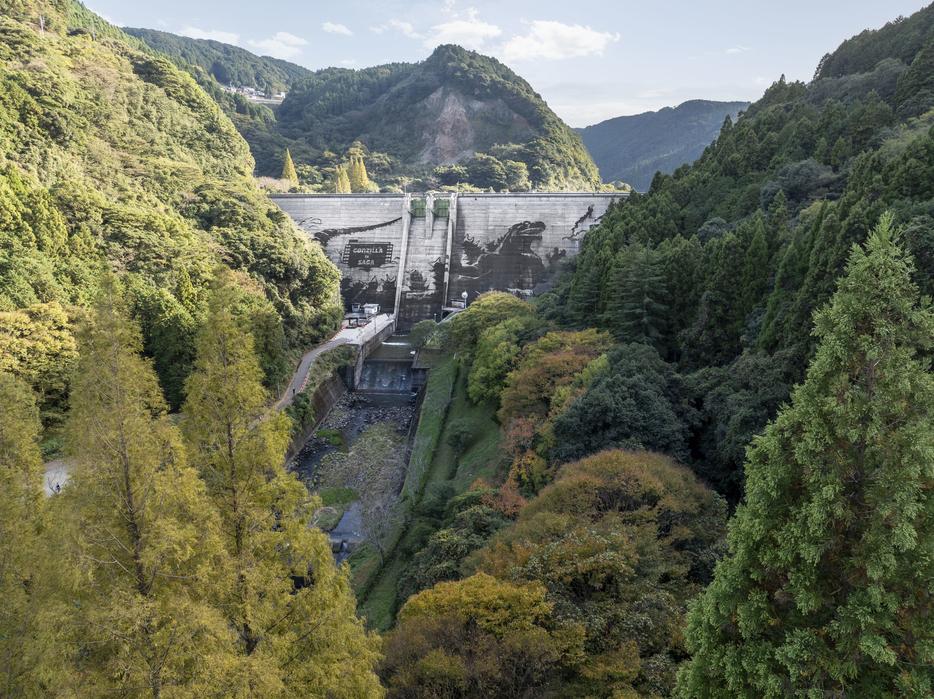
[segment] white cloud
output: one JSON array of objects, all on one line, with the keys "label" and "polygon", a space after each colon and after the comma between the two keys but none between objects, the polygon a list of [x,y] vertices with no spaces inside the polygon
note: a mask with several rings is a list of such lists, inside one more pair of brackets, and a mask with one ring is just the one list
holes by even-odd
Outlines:
[{"label": "white cloud", "polygon": [[353,32],[345,26],[341,24],[336,24],[329,22],[324,22],[322,25],[323,30],[330,33],[334,33],[343,34],[349,36],[353,36]]},{"label": "white cloud", "polygon": [[156,22],[158,25],[164,28],[168,28],[169,24],[165,21],[161,19],[157,19]]},{"label": "white cloud", "polygon": [[194,27],[186,26],[178,33],[189,38],[214,40],[224,43],[237,45],[241,35],[235,33],[225,32],[218,30],[205,31]]},{"label": "white cloud", "polygon": [[468,11],[469,20],[457,20],[433,26],[424,42],[425,48],[433,48],[441,44],[457,44],[470,49],[480,49],[487,39],[498,36],[502,33],[499,27],[477,19],[477,11],[471,7]]},{"label": "white cloud", "polygon": [[665,93],[661,90],[651,90],[649,91],[645,91],[637,94],[636,97],[640,99],[654,99],[662,96]]},{"label": "white cloud", "polygon": [[247,43],[250,47],[263,55],[267,55],[277,58],[287,60],[302,54],[302,50],[298,47],[309,44],[306,40],[286,32],[278,32],[273,38],[259,41],[248,40]]},{"label": "white cloud", "polygon": [[738,44],[731,48],[727,49],[723,51],[712,51],[706,52],[706,55],[710,56],[727,55],[741,53],[751,49]]},{"label": "white cloud", "polygon": [[398,30],[407,37],[417,39],[422,38],[422,36],[414,31],[414,27],[409,23],[400,21],[395,19],[390,20],[390,25]]},{"label": "white cloud", "polygon": [[532,23],[529,35],[513,37],[503,44],[499,52],[504,61],[518,61],[541,58],[548,59],[563,59],[594,54],[601,55],[608,42],[620,40],[620,33],[614,35],[607,32],[600,32],[578,25],[568,25],[558,22],[537,20]]},{"label": "white cloud", "polygon": [[762,86],[770,84],[770,82],[767,78],[761,77],[757,77],[753,79],[753,81],[756,85],[758,85]]},{"label": "white cloud", "polygon": [[290,46],[303,46],[308,45],[308,41],[300,37],[295,36],[287,32],[277,32],[273,38],[275,40]]},{"label": "white cloud", "polygon": [[393,19],[387,24],[381,25],[377,27],[369,27],[369,30],[377,34],[381,34],[389,28],[394,28],[401,32],[404,36],[415,39],[420,39],[424,37],[415,31],[413,25],[409,23],[394,19]]},{"label": "white cloud", "polygon": [[341,61],[340,60],[340,64],[347,67],[351,67],[355,65],[356,65],[357,61],[356,59],[346,59]]}]

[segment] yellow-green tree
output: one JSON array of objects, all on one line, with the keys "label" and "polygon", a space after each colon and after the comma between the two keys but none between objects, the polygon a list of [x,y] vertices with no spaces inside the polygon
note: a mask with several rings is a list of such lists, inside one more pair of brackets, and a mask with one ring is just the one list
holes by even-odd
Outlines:
[{"label": "yellow-green tree", "polygon": [[187,465],[179,434],[166,417],[166,406],[150,363],[139,356],[142,343],[139,328],[130,320],[113,275],[105,278],[90,324],[80,335],[81,357],[72,390],[72,407],[66,427],[66,454],[71,467],[71,482],[65,493],[76,523],[78,564],[83,582],[71,615],[74,638],[79,647],[79,668],[89,692],[128,697],[197,697],[224,689],[231,632],[223,616],[205,602],[205,587],[221,553],[216,517],[196,472]]},{"label": "yellow-green tree", "polygon": [[13,311],[0,312],[0,371],[7,371],[27,382],[36,393],[40,408],[44,410],[46,421],[54,421],[64,410],[69,375],[74,368],[77,358],[77,350],[67,314],[58,302],[49,302]]},{"label": "yellow-green tree", "polygon": [[40,427],[34,395],[25,383],[6,372],[0,372],[0,694],[1,698],[50,696],[61,679],[62,659],[53,631],[54,615],[62,611],[50,596],[57,575],[71,577],[66,562],[56,561],[54,570],[51,565],[47,519],[48,514],[42,488],[43,468],[37,441]]},{"label": "yellow-green tree", "polygon": [[283,170],[281,175],[281,179],[291,182],[297,185],[298,183],[298,177],[288,149],[287,148]]},{"label": "yellow-green tree", "polygon": [[305,697],[310,696],[376,697],[383,694],[373,669],[378,658],[379,638],[366,634],[355,614],[355,603],[345,571],[335,567],[326,535],[309,525],[318,501],[310,501],[305,486],[283,468],[283,457],[289,438],[289,419],[282,413],[266,410],[266,393],[250,336],[239,327],[232,312],[238,291],[229,272],[220,271],[209,298],[209,314],[197,341],[198,358],[187,384],[184,431],[220,517],[225,559],[217,574],[212,600],[236,635],[238,690],[251,696]]},{"label": "yellow-green tree", "polygon": [[369,182],[368,177],[362,156],[352,156],[350,163],[347,168],[347,174],[349,179],[350,191],[353,193],[364,193],[368,190]]},{"label": "yellow-green tree", "polygon": [[335,168],[335,170],[330,183],[331,188],[334,193],[342,194],[351,193],[351,183],[346,169],[342,167]]},{"label": "yellow-green tree", "polygon": [[440,584],[409,599],[399,614],[399,624],[387,639],[387,656],[380,669],[393,697],[462,697],[519,698],[543,696],[560,669],[559,661],[563,658],[580,655],[583,629],[577,627],[556,633],[552,602],[547,602],[545,586],[538,582],[518,583],[498,580],[482,572],[464,580]]}]

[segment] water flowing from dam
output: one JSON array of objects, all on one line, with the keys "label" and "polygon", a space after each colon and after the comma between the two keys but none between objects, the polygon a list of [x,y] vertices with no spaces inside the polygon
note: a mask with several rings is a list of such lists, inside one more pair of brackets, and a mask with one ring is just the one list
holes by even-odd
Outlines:
[{"label": "water flowing from dam", "polygon": [[412,387],[412,359],[397,360],[391,359],[368,359],[363,362],[360,380],[356,392],[365,393],[411,393]]}]

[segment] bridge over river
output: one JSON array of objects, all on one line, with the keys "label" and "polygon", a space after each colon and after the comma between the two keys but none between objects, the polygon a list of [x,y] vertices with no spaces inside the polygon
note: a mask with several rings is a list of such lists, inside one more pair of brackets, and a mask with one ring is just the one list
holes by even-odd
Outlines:
[{"label": "bridge over river", "polygon": [[397,194],[277,194],[269,197],[323,247],[329,258],[343,273],[341,292],[349,311],[351,303],[376,303],[396,317],[399,330],[407,331],[414,323],[427,318],[440,320],[445,310],[466,295],[468,303],[483,291],[500,290],[527,297],[548,289],[559,261],[578,252],[585,233],[597,225],[611,203],[624,194],[567,194]]}]

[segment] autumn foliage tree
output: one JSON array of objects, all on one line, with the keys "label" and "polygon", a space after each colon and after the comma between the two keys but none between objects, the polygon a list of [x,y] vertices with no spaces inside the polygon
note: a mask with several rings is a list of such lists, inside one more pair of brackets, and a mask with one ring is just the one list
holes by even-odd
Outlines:
[{"label": "autumn foliage tree", "polygon": [[504,425],[514,418],[547,417],[552,406],[552,401],[559,388],[570,385],[584,368],[611,345],[610,335],[591,329],[579,332],[551,332],[525,348],[517,368],[507,376],[505,388],[501,395],[501,408],[498,414],[500,420]]},{"label": "autumn foliage tree", "polygon": [[461,581],[440,584],[411,598],[399,612],[399,625],[386,638],[387,655],[380,670],[392,697],[486,697],[515,699],[539,697],[554,678],[563,657],[580,654],[580,634],[554,634],[553,605],[547,601],[545,588],[540,582],[512,583],[481,573]]},{"label": "autumn foliage tree", "polygon": [[[483,510],[518,518],[460,564],[461,571],[477,573],[457,582],[443,583],[410,599],[399,615],[400,625],[386,638],[387,657],[381,671],[392,696],[536,696],[645,697],[669,695],[684,651],[681,629],[687,601],[709,580],[724,532],[725,506],[722,500],[701,485],[690,472],[662,455],[611,451],[563,467],[554,482],[526,505],[512,489],[475,489],[459,497],[479,496],[480,504],[465,509],[458,517],[476,524],[489,521]],[[441,531],[426,548],[456,558],[466,538]]]},{"label": "autumn foliage tree", "polygon": [[724,530],[725,506],[720,498],[700,484],[691,473],[660,454],[608,451],[562,467],[553,483],[521,510],[518,520],[467,561],[500,580],[544,583],[557,627],[570,634],[582,625],[584,658],[565,657],[565,693],[576,696],[664,696],[671,692],[677,667],[684,654],[681,627],[687,603],[708,579],[717,559]]}]

